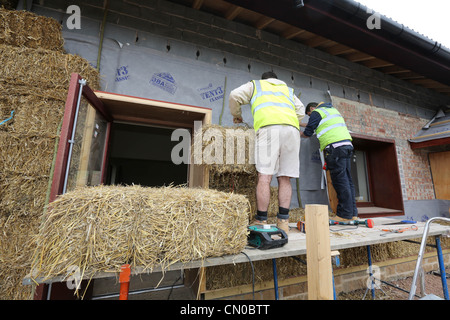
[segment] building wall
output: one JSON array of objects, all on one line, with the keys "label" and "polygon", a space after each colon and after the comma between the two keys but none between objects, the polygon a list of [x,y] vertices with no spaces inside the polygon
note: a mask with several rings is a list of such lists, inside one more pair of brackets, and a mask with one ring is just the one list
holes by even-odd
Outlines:
[{"label": "building wall", "polygon": [[[232,125],[232,120],[227,108],[227,93],[244,82],[260,76],[262,72],[272,69],[300,94],[304,104],[313,101],[329,99],[327,89],[334,96],[365,104],[364,110],[348,106],[342,110],[350,129],[363,134],[393,138],[396,142],[404,201],[434,199],[434,192],[426,153],[409,149],[408,140],[434,115],[437,106],[450,103],[450,98],[425,88],[414,85],[377,71],[261,30],[190,8],[162,0],[135,0],[131,1],[115,0],[109,2],[104,33],[100,69],[103,77],[102,90],[209,107],[213,108],[213,122],[217,124],[221,110],[225,110],[222,125]],[[81,29],[68,29],[67,2],[60,0],[41,0],[34,3],[32,9],[35,13],[53,17],[62,23],[67,52],[81,55],[96,66],[103,15],[103,0],[88,2],[72,1],[81,8]],[[132,75],[140,81],[133,82],[125,77],[118,80],[118,75],[123,76],[127,68],[126,59],[131,56],[133,60],[148,59],[152,54],[154,59],[146,60],[146,66],[136,66],[136,69],[148,68],[147,73],[165,63],[178,64],[183,71],[178,77],[178,95],[169,95],[148,86],[148,78]],[[197,94],[188,90],[198,91],[209,82],[224,90],[224,96],[213,103],[202,101]],[[244,119],[251,119],[248,108],[244,112]],[[213,80],[202,79],[208,73]],[[304,185],[300,190],[309,190]]]},{"label": "building wall", "polygon": [[[367,103],[372,102],[377,107],[391,109],[429,119],[435,112],[429,109],[441,104],[449,104],[450,98],[349,61],[283,38],[268,32],[218,17],[187,7],[162,0],[144,0],[125,1],[117,0],[109,2],[104,38],[151,48],[172,54],[210,63],[224,63],[228,68],[241,69],[252,72],[252,68],[260,68],[261,64],[281,70],[285,80],[303,88],[313,88],[321,91],[329,89],[333,95]],[[82,4],[78,1],[82,16],[81,30],[67,29],[67,19],[70,15],[65,13],[67,2],[60,0],[43,0],[34,4],[32,10],[37,13],[52,16],[63,23],[63,30],[88,36],[98,37],[103,16],[103,0],[90,1]],[[225,58],[226,62],[218,60],[214,54],[219,54]]]},{"label": "building wall", "polygon": [[426,124],[426,120],[417,116],[393,110],[386,109],[347,100],[335,99],[334,103],[339,109],[346,120],[347,127],[353,132],[364,134],[373,137],[387,138],[395,140],[397,152],[397,157],[401,180],[402,188],[403,200],[417,200],[434,199],[434,193],[427,153],[420,150],[411,150],[408,139],[412,137]]},{"label": "building wall", "polygon": [[[232,118],[228,111],[227,93],[244,82],[259,77],[262,72],[272,69],[299,94],[304,104],[313,101],[329,101],[328,90],[335,97],[347,99],[348,104],[340,106],[350,130],[363,134],[394,139],[396,143],[398,163],[401,179],[403,200],[409,203],[408,207],[418,207],[421,202],[435,199],[427,155],[424,151],[412,151],[407,140],[434,116],[437,105],[450,104],[450,98],[349,61],[257,29],[163,0],[110,0],[107,13],[99,67],[102,78],[102,90],[168,101],[209,107],[213,109],[213,123],[218,123],[220,112],[224,110],[222,125],[232,125]],[[104,16],[103,0],[96,0],[85,3],[78,1],[70,1],[81,8],[81,30],[67,29],[67,2],[59,0],[34,1],[31,11],[54,18],[62,23],[66,50],[70,53],[81,55],[97,68],[102,20]],[[175,95],[149,85],[150,78],[162,68],[170,68],[171,63],[178,87]],[[361,286],[361,282],[367,279],[366,271],[336,276],[337,291],[348,291]],[[306,283],[282,287],[280,297],[284,299],[306,298]],[[209,83],[224,90],[224,96],[214,102],[202,100],[200,93]],[[273,289],[260,293],[262,298],[273,299]],[[244,118],[248,121],[251,117],[248,108],[244,112]],[[413,265],[404,274],[412,275]],[[308,188],[303,186],[302,200]]]}]

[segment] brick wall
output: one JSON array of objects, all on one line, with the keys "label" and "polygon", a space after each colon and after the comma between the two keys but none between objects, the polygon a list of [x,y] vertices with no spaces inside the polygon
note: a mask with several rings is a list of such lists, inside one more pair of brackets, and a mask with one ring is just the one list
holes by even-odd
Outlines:
[{"label": "brick wall", "polygon": [[414,136],[426,123],[426,120],[412,115],[371,105],[336,99],[337,103],[334,103],[346,120],[347,125],[351,131],[371,136],[391,139],[395,140],[397,151],[397,155],[404,200],[419,200],[434,199],[434,191],[428,159],[427,153],[419,150],[415,151],[411,149],[408,140]]}]

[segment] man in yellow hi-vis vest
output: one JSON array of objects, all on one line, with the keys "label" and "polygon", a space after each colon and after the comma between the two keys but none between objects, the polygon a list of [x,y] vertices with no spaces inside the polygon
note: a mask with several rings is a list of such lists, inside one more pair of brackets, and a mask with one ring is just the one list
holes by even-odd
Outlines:
[{"label": "man in yellow hi-vis vest", "polygon": [[253,117],[254,129],[256,133],[255,146],[255,163],[258,174],[258,180],[256,188],[257,212],[255,219],[255,224],[266,224],[270,195],[270,185],[273,175],[277,174],[279,209],[277,216],[277,226],[288,234],[289,211],[292,193],[290,178],[299,178],[300,131],[298,126],[305,114],[305,108],[303,104],[294,94],[293,89],[288,87],[285,82],[278,79],[276,74],[272,72],[267,72],[262,75],[261,80],[253,80],[233,90],[229,97],[229,107],[235,123],[242,123],[241,105],[250,104]]},{"label": "man in yellow hi-vis vest", "polygon": [[310,102],[306,108],[306,112],[310,117],[305,129],[301,134],[302,137],[307,138],[313,135],[315,131],[320,144],[320,151],[323,151],[327,170],[329,170],[333,186],[336,192],[338,200],[337,212],[336,213],[337,217],[332,219],[339,221],[347,221],[357,219],[358,212],[356,207],[355,190],[351,175],[351,161],[354,149],[351,142],[352,138],[347,128],[344,120],[341,114],[329,103],[320,103]]}]

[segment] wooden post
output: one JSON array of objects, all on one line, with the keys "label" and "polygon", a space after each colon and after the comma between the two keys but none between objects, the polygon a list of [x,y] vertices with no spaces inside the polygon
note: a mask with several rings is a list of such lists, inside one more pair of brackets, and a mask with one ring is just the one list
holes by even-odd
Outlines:
[{"label": "wooden post", "polygon": [[337,211],[338,200],[337,197],[337,194],[332,184],[330,173],[330,172],[328,169],[326,172],[327,184],[327,186],[329,201],[330,206],[331,210],[335,215]]},{"label": "wooden post", "polygon": [[332,269],[329,230],[329,226],[328,205],[305,205],[306,236],[307,264],[308,296],[308,300],[333,300],[333,286]]}]

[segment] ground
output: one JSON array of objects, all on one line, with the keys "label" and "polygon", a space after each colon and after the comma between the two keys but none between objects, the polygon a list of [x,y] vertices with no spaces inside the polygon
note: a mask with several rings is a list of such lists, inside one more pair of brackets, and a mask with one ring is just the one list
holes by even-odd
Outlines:
[{"label": "ground", "polygon": [[[407,293],[386,284],[381,284],[381,290],[379,289],[375,290],[375,300],[408,300],[409,293],[413,276],[407,278],[388,282],[391,284],[407,291]],[[433,294],[441,298],[444,298],[443,290],[440,276],[433,273],[427,273],[425,276],[425,294]],[[366,292],[365,288],[348,293],[342,293],[337,296],[338,300],[362,300]],[[416,284],[417,287],[416,294],[420,296],[420,283],[418,278]],[[365,300],[371,300],[372,298],[370,289],[365,296]],[[446,282],[449,282],[448,277]]]}]

